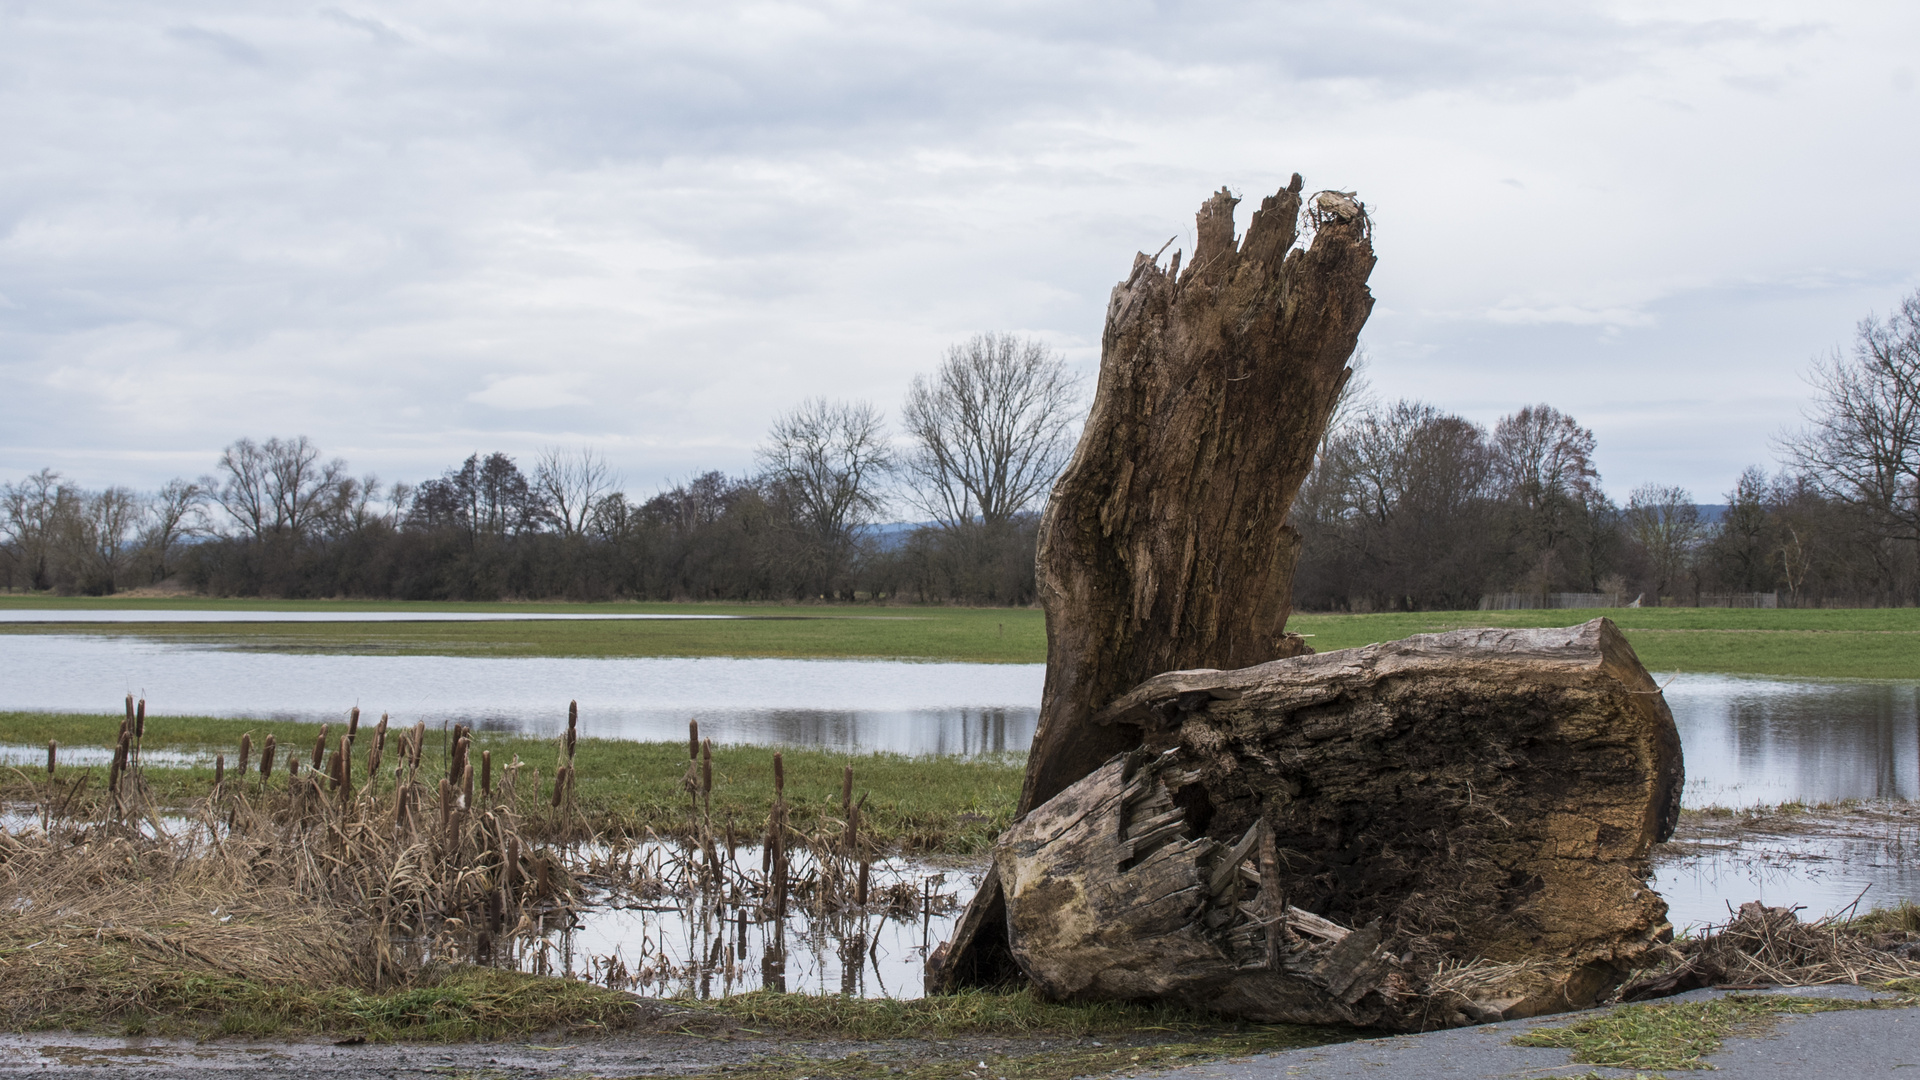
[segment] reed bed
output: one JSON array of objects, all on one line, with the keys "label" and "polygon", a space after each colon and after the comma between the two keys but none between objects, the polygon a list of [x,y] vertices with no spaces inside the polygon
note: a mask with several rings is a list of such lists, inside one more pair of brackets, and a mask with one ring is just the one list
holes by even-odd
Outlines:
[{"label": "reed bed", "polygon": [[805,830],[791,822],[781,755],[774,755],[772,802],[763,822],[714,815],[714,751],[690,724],[681,822],[668,832],[605,836],[588,827],[577,806],[578,709],[574,705],[547,772],[515,755],[501,763],[461,724],[444,731],[363,724],[356,708],[342,729],[323,725],[310,749],[283,748],[271,733],[256,746],[250,732],[217,756],[209,789],[186,805],[156,801],[140,756],[147,735],[144,701],[129,699],[102,790],[93,793],[95,770],[60,770],[59,747],[51,741],[32,823],[0,833],[0,943],[13,987],[0,1000],[16,1027],[40,1017],[164,1009],[181,978],[216,977],[282,987],[348,987],[379,994],[429,984],[464,964],[540,970],[553,928],[571,924],[591,903],[668,901],[695,909],[724,932],[695,956],[600,957],[596,981],[610,989],[635,990],[720,973],[730,979],[746,960],[748,926],[761,935],[762,986],[783,990],[786,922],[796,907],[854,937],[870,915],[911,918],[957,902],[901,883],[873,888],[873,864],[883,845],[864,828],[853,768],[842,771],[838,816],[814,814]]}]

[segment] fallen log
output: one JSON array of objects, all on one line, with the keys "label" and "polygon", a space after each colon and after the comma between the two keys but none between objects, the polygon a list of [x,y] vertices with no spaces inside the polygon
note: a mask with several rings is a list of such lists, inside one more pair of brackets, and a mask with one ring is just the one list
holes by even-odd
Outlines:
[{"label": "fallen log", "polygon": [[1647,887],[1649,849],[1672,833],[1684,774],[1677,732],[1662,695],[1614,624],[1600,618],[1575,628],[1461,631],[1223,671],[1176,671],[1145,681],[1100,712],[1094,722],[1131,729],[1135,744],[1015,823],[993,852],[1012,958],[1040,992],[1055,999],[1169,1000],[1265,1022],[1348,1023],[1411,1030],[1533,1015],[1593,1005],[1671,938],[1664,901]]}]

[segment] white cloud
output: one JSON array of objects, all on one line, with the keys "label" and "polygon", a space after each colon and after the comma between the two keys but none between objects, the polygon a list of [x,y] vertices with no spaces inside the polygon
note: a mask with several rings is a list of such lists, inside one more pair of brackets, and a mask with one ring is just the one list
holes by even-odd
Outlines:
[{"label": "white cloud", "polygon": [[589,398],[570,385],[575,380],[542,375],[521,375],[491,379],[485,388],[466,395],[467,401],[503,410],[537,410],[588,404]]},{"label": "white cloud", "polygon": [[[0,122],[11,135],[0,179],[0,420],[0,477],[60,465],[93,482],[153,483],[240,435],[306,434],[359,467],[402,479],[433,475],[479,448],[527,455],[556,442],[597,442],[639,487],[705,467],[741,469],[773,414],[806,395],[869,396],[885,407],[954,340],[981,329],[1026,328],[1092,368],[1107,294],[1137,249],[1189,245],[1193,208],[1223,181],[1256,198],[1300,170],[1311,186],[1358,190],[1376,216],[1375,385],[1485,418],[1547,399],[1597,425],[1610,487],[1663,478],[1710,491],[1766,453],[1767,432],[1792,420],[1804,363],[1917,282],[1920,213],[1909,194],[1920,151],[1907,139],[1917,12],[1899,3],[1832,3],[1810,25],[1801,5],[1475,2],[1112,4],[787,2],[542,6],[412,0],[303,9],[241,0],[165,0],[138,8],[78,0],[0,10]],[[1664,423],[1668,402],[1714,401],[1712,422]]]}]

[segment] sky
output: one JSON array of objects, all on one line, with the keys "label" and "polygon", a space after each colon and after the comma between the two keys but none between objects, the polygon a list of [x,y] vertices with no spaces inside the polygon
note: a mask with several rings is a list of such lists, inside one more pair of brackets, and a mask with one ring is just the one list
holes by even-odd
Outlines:
[{"label": "sky", "polygon": [[983,330],[1034,335],[1091,375],[1108,295],[1140,249],[1191,248],[1194,210],[1222,185],[1256,203],[1300,171],[1309,190],[1356,191],[1374,218],[1376,307],[1362,340],[1375,395],[1422,399],[1486,425],[1526,404],[1550,402],[1596,432],[1603,486],[1619,499],[1640,483],[1680,484],[1712,503],[1802,415],[1809,363],[1849,344],[1857,321],[1920,287],[1920,5],[1909,3],[1423,3],[862,2],[282,3],[158,0],[141,4],[0,2],[0,481],[50,466],[83,485],[148,487],[209,472],[233,439],[305,435],[358,472],[416,482],[493,449],[530,463],[544,448],[597,448],[638,495],[711,468],[743,472],[775,416],[809,396],[868,400],[894,414],[912,376],[933,370],[947,347]]}]

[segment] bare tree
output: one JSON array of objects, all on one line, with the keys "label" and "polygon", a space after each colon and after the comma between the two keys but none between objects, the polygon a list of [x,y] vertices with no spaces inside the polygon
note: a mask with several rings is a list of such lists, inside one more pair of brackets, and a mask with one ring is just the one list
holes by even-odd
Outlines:
[{"label": "bare tree", "polygon": [[987,332],[949,349],[939,370],[931,378],[915,375],[903,409],[903,424],[916,446],[903,462],[913,504],[948,529],[975,522],[991,527],[1002,525],[1043,498],[1072,452],[1079,382],[1068,371],[1064,361],[1039,341]]},{"label": "bare tree", "polygon": [[9,587],[16,580],[30,589],[41,590],[52,587],[56,560],[62,535],[78,511],[81,495],[78,489],[51,469],[43,469],[20,482],[0,487],[0,535],[5,541],[0,547],[7,556]]},{"label": "bare tree", "polygon": [[140,531],[140,544],[151,564],[154,581],[164,580],[173,573],[172,559],[173,551],[184,537],[200,532],[204,527],[204,512],[208,489],[205,483],[176,478],[163,485],[146,503],[145,521]]},{"label": "bare tree", "polygon": [[1580,427],[1573,418],[1544,403],[1527,407],[1498,421],[1491,440],[1495,478],[1517,516],[1520,530],[1539,558],[1542,570],[1553,560],[1554,550],[1573,536],[1582,511],[1597,492],[1598,473],[1591,460],[1597,443],[1591,430]]},{"label": "bare tree", "polygon": [[814,397],[777,419],[758,455],[767,479],[794,502],[796,521],[814,545],[816,589],[821,587],[843,569],[857,542],[859,529],[873,520],[884,505],[879,483],[893,465],[880,414],[869,402],[832,401]]},{"label": "bare tree", "polygon": [[125,577],[136,547],[136,529],[144,510],[143,501],[127,488],[117,486],[81,496],[79,512],[73,519],[73,531],[69,541],[68,556],[72,563],[72,579],[82,591],[91,594],[110,594]]},{"label": "bare tree", "polygon": [[1851,357],[1836,354],[1816,364],[1809,378],[1815,397],[1806,414],[1807,427],[1779,439],[1778,446],[1788,460],[1817,483],[1826,494],[1867,511],[1889,538],[1920,543],[1920,290],[1906,297],[1885,322],[1870,316],[1859,324]]},{"label": "bare tree", "polygon": [[599,504],[617,489],[618,481],[604,457],[590,447],[574,451],[552,448],[542,452],[530,484],[534,495],[541,500],[564,537],[574,540],[584,536]]},{"label": "bare tree", "polygon": [[1705,533],[1699,510],[1690,492],[1676,486],[1664,486],[1648,483],[1636,488],[1630,495],[1625,514],[1625,524],[1631,540],[1646,554],[1648,568],[1651,572],[1656,604],[1683,575]]},{"label": "bare tree", "polygon": [[246,532],[258,541],[283,535],[299,542],[339,500],[339,488],[347,478],[345,461],[337,459],[321,464],[319,450],[305,435],[286,440],[271,438],[263,445],[244,437],[225,449],[218,466],[225,475],[213,497]]}]

